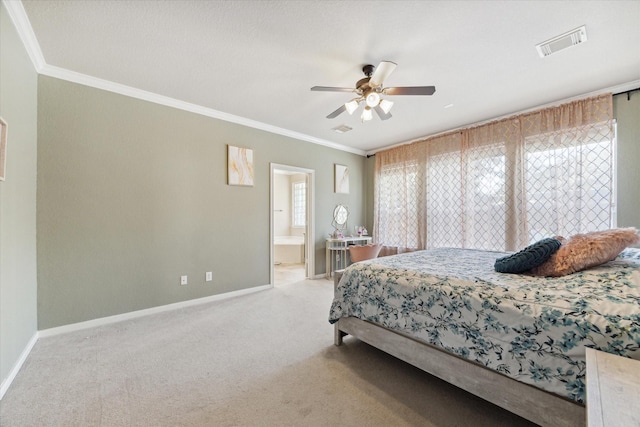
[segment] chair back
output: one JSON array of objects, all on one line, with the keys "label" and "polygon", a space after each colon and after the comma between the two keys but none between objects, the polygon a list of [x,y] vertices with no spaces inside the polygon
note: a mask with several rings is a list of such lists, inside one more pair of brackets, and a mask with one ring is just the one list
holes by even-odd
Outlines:
[{"label": "chair back", "polygon": [[365,260],[372,259],[377,257],[382,247],[381,242],[376,244],[362,245],[353,245],[349,246],[350,258],[352,262],[364,261]]}]

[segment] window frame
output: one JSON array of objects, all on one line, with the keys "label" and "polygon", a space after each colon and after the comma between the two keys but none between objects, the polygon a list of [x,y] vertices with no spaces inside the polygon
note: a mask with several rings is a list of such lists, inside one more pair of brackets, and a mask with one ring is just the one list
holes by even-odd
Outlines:
[{"label": "window frame", "polygon": [[[291,182],[291,228],[302,229],[306,228],[307,222],[307,205],[306,201],[307,197],[307,186],[306,181],[303,180],[299,181],[295,181]],[[303,210],[304,223],[301,226],[297,221],[299,215],[297,210],[298,206],[298,200],[296,196],[296,186],[302,185],[303,192],[302,197],[302,205],[301,207]]]}]

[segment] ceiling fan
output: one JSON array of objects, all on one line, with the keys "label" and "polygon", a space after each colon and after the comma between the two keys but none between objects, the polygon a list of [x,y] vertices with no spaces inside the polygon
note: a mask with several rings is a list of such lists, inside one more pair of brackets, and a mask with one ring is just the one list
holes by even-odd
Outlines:
[{"label": "ceiling fan", "polygon": [[365,65],[362,69],[366,77],[358,81],[354,88],[329,87],[323,86],[315,86],[310,89],[314,91],[345,92],[353,92],[359,96],[349,101],[327,116],[327,118],[331,119],[336,117],[345,111],[351,114],[357,109],[360,103],[364,101],[365,105],[361,118],[362,122],[371,120],[373,116],[372,110],[375,110],[381,120],[386,120],[392,117],[390,113],[393,102],[386,99],[382,99],[381,95],[432,95],[435,91],[435,86],[393,87],[383,88],[383,82],[393,71],[398,64],[390,61],[381,61],[377,68],[372,65]]}]

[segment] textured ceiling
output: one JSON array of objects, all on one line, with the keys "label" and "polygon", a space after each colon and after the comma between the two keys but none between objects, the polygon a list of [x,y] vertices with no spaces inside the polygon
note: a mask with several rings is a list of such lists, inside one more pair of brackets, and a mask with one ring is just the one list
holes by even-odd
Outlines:
[{"label": "textured ceiling", "polygon": [[[345,147],[365,152],[576,96],[640,81],[640,1],[207,1],[55,1],[22,1],[46,64],[187,102]],[[399,64],[384,86],[436,85],[434,96],[395,96],[391,120],[360,123],[359,112],[350,117],[346,112],[332,120],[324,117],[354,96],[348,93],[310,92],[314,85],[352,87],[362,76],[362,65],[377,64],[384,59]],[[534,45],[585,24],[589,41],[543,59],[538,56]],[[330,129],[344,123],[354,130],[340,135]]]}]

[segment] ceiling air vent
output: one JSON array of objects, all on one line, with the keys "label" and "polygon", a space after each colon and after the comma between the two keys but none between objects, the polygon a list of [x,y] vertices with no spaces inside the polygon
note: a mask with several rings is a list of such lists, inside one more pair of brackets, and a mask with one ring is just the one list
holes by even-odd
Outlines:
[{"label": "ceiling air vent", "polygon": [[582,43],[583,42],[587,41],[586,27],[584,25],[580,27],[536,45],[536,48],[539,54],[543,58],[559,51]]},{"label": "ceiling air vent", "polygon": [[352,128],[344,124],[331,129],[338,133],[344,133],[349,131],[353,129]]}]

